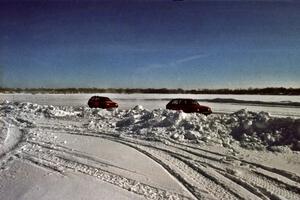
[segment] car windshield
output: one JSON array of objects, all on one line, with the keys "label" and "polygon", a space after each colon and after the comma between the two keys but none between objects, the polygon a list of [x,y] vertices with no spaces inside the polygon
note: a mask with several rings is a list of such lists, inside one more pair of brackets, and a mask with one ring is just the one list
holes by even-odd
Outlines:
[{"label": "car windshield", "polygon": [[173,100],[172,99],[171,104],[178,104],[178,100]]},{"label": "car windshield", "polygon": [[197,104],[199,103],[195,100],[187,100],[187,104]]}]

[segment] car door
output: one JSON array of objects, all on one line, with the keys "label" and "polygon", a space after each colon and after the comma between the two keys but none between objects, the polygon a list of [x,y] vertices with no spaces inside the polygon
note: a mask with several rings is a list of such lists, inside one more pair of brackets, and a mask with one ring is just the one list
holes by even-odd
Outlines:
[{"label": "car door", "polygon": [[179,103],[179,110],[181,110],[185,112],[186,112],[187,108],[186,110],[186,100],[182,99],[184,100],[180,100]]},{"label": "car door", "polygon": [[191,100],[185,99],[184,101],[183,99],[182,106],[182,110],[187,113],[193,112],[194,110],[194,105],[193,105]]}]

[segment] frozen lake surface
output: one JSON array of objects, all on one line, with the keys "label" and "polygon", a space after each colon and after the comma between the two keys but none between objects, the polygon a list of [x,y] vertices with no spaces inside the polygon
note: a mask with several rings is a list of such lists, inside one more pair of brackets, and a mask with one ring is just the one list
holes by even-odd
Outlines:
[{"label": "frozen lake surface", "polygon": [[268,112],[272,115],[281,116],[285,116],[300,117],[300,96],[251,95],[219,95],[175,94],[118,94],[106,93],[104,94],[31,94],[0,94],[0,100],[6,100],[16,102],[30,102],[42,105],[71,106],[82,106],[86,105],[89,98],[94,95],[105,96],[109,97],[119,104],[119,109],[129,109],[137,105],[142,105],[143,107],[151,110],[159,108],[164,108],[171,98],[190,98],[197,99],[200,104],[210,106],[215,113],[231,113],[244,108],[253,111],[263,111]]}]

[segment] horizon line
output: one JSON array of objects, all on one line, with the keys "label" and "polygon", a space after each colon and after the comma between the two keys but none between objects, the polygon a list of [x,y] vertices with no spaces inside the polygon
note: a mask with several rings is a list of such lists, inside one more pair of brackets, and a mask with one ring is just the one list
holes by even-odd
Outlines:
[{"label": "horizon line", "polygon": [[24,90],[39,89],[83,89],[101,89],[105,90],[114,89],[121,89],[126,90],[124,89],[135,90],[145,90],[149,89],[158,90],[164,89],[165,90],[183,90],[187,91],[192,90],[217,90],[245,90],[264,89],[300,89],[300,87],[294,87],[274,86],[258,87],[254,87],[248,86],[250,87],[231,88],[227,87],[228,88],[194,88],[190,89],[184,88],[179,88],[159,87],[1,87],[0,85],[0,89],[20,89]]}]

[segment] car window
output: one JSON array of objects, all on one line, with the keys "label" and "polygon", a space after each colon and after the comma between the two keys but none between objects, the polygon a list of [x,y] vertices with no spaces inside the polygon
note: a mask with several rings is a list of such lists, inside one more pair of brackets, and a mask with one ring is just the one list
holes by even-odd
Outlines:
[{"label": "car window", "polygon": [[176,104],[177,105],[179,103],[178,100],[174,100],[170,103],[172,104]]},{"label": "car window", "polygon": [[100,97],[100,99],[98,100],[103,101],[109,101],[111,100],[107,97]]},{"label": "car window", "polygon": [[187,103],[186,100],[180,100],[180,104],[186,104]]},{"label": "car window", "polygon": [[197,104],[199,103],[195,100],[192,100],[188,103],[193,104]]}]

